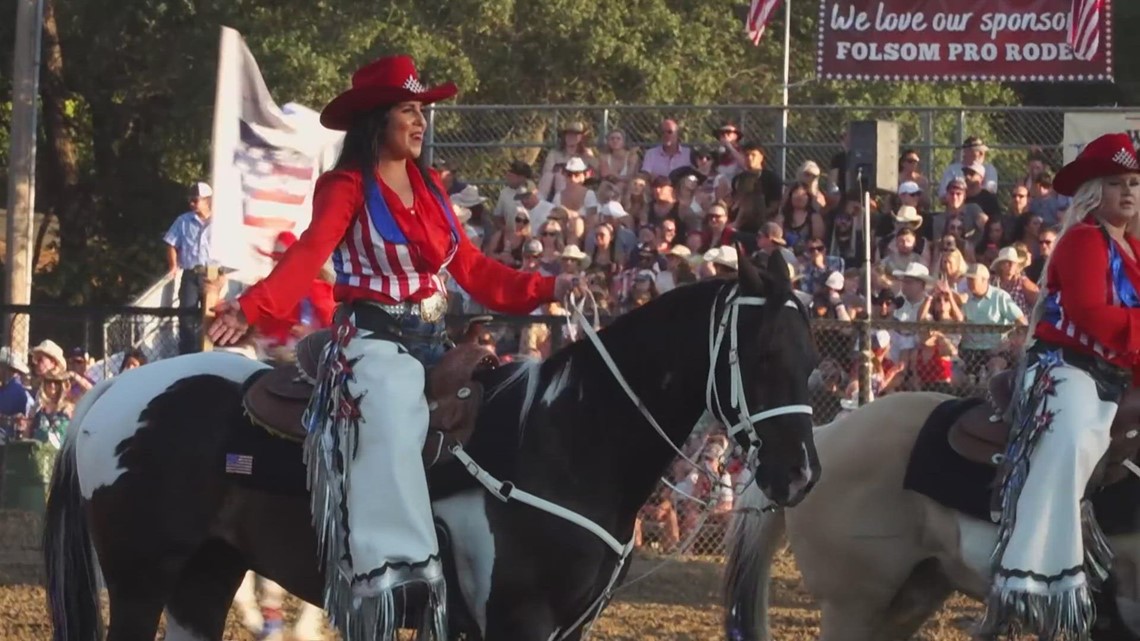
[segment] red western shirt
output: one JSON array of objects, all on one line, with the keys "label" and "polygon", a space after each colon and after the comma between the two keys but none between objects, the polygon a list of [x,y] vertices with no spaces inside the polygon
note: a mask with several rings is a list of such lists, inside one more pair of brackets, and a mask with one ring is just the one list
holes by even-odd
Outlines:
[{"label": "red western shirt", "polygon": [[[542,303],[554,300],[554,278],[535,273],[517,271],[484,256],[469,240],[454,217],[449,198],[443,196],[443,208],[411,160],[406,164],[415,197],[412,208],[405,207],[398,196],[377,177],[383,200],[407,242],[398,245],[382,238],[365,205],[364,182],[358,171],[331,171],[320,176],[315,186],[312,222],[268,276],[239,297],[239,304],[251,325],[265,316],[282,317],[294,308],[307,291],[311,281],[334,250],[337,281],[333,294],[336,301],[372,300],[387,304],[421,301],[444,288],[438,273],[444,268],[471,297],[492,310],[525,315]],[[439,193],[446,193],[434,170],[430,175]]]},{"label": "red western shirt", "polygon": [[[1112,280],[1108,246],[1100,227],[1087,221],[1075,225],[1062,235],[1055,247],[1047,269],[1045,290],[1041,295],[1055,294],[1060,308],[1060,321],[1052,322],[1043,318],[1034,329],[1036,337],[1091,355],[1097,355],[1116,365],[1136,371],[1140,363],[1140,308],[1124,307],[1118,299]],[[1129,281],[1140,293],[1140,265],[1118,247],[1123,263],[1123,269]],[[1128,235],[1127,241],[1135,255],[1140,256],[1140,242]]]}]

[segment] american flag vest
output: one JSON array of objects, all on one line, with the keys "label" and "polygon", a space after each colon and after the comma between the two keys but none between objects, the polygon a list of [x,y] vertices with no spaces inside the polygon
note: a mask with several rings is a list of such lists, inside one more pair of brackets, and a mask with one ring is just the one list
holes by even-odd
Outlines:
[{"label": "american flag vest", "polygon": [[[366,171],[363,179],[364,203],[333,254],[333,264],[337,284],[366,289],[383,294],[395,301],[402,301],[426,288],[433,292],[446,292],[441,274],[420,271],[414,264],[407,240],[387,205],[374,176]],[[432,184],[427,185],[442,209],[451,229],[452,244],[441,268],[441,272],[453,258],[459,243],[459,229],[444,200]]]},{"label": "american flag vest", "polygon": [[[1116,246],[1102,225],[1100,229],[1108,245],[1109,265],[1108,284],[1112,305],[1133,308],[1140,307],[1140,296],[1128,277],[1123,262],[1123,258]],[[1103,358],[1114,359],[1118,354],[1100,343],[1081,330],[1065,316],[1060,291],[1051,291],[1046,297],[1043,308],[1042,319],[1070,337],[1077,340]]]}]

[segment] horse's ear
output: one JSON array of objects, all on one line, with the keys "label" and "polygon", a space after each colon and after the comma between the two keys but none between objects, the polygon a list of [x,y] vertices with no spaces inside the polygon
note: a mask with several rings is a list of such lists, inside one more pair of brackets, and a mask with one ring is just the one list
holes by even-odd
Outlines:
[{"label": "horse's ear", "polygon": [[764,280],[759,271],[752,258],[746,251],[745,247],[737,242],[738,262],[738,281],[740,285],[742,293],[758,296],[763,296],[765,292]]},{"label": "horse's ear", "polygon": [[767,265],[767,271],[775,290],[769,294],[773,296],[779,296],[789,294],[792,290],[790,268],[788,264],[785,260],[782,252],[777,248],[772,251],[768,258]]}]

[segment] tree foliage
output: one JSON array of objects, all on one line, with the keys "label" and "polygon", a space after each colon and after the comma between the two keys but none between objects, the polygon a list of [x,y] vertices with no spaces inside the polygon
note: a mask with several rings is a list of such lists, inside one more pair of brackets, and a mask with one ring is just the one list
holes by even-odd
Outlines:
[{"label": "tree foliage", "polygon": [[[759,47],[752,47],[742,32],[743,0],[390,0],[132,0],[72,0],[55,4],[62,54],[62,110],[79,165],[79,183],[60,192],[58,175],[39,180],[39,209],[51,212],[63,202],[78,202],[81,215],[60,215],[60,264],[50,273],[37,275],[36,297],[73,303],[125,301],[163,272],[162,232],[185,206],[186,185],[207,175],[219,25],[231,26],[243,33],[275,98],[319,107],[349,84],[353,69],[385,53],[406,52],[414,56],[426,81],[455,80],[461,88],[459,102],[471,104],[644,103],[689,104],[727,103],[780,104],[783,16],[775,18]],[[1011,88],[993,84],[815,83],[815,2],[793,2],[792,69],[794,104],[876,105],[969,105],[1016,104],[1020,97]],[[13,21],[0,19],[0,168],[6,155]],[[513,135],[530,140],[548,124],[520,117]],[[54,172],[48,136],[41,132],[41,172]],[[1020,88],[1022,96],[1045,95],[1052,101],[1078,92]],[[1140,3],[1115,3],[1118,13],[1140,21]],[[1121,37],[1116,41],[1121,61],[1137,45]],[[1140,73],[1121,64],[1120,75]],[[913,117],[903,128],[920,126]]]}]

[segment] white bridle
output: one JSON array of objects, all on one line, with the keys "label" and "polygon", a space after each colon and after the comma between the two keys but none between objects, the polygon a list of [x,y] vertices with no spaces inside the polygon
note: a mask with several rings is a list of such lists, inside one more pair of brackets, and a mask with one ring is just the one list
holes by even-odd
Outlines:
[{"label": "white bridle", "polygon": [[[813,408],[809,405],[799,404],[782,406],[750,414],[746,398],[739,360],[739,308],[746,305],[761,306],[768,302],[764,297],[738,296],[739,285],[733,285],[726,298],[719,325],[716,321],[716,306],[710,314],[710,366],[707,380],[706,401],[708,411],[724,425],[730,438],[744,430],[751,447],[750,459],[755,457],[762,443],[755,426],[765,420],[779,416],[794,414],[813,415]],[[730,419],[721,409],[721,397],[716,384],[716,368],[726,333],[729,337],[728,358],[730,370],[729,406],[735,411],[736,420]],[[789,298],[784,306],[799,310],[797,303]]]},{"label": "white bridle", "polygon": [[[716,301],[710,312],[709,352],[710,360],[707,378],[706,410],[725,425],[730,437],[744,430],[751,447],[749,454],[749,468],[753,468],[762,442],[756,430],[756,425],[767,419],[790,414],[813,414],[812,406],[803,404],[788,405],[749,414],[739,362],[739,308],[746,305],[761,306],[767,303],[767,298],[738,296],[738,284],[733,284],[727,293],[718,324]],[[634,391],[630,387],[584,314],[580,305],[570,305],[574,319],[594,346],[613,376],[637,408],[659,435],[681,458],[700,469],[669,437]],[[729,401],[739,420],[730,420],[720,409],[718,389],[716,383],[717,364],[726,333],[729,337],[729,361],[731,384]],[[797,303],[790,298],[784,305],[799,310]]]}]

